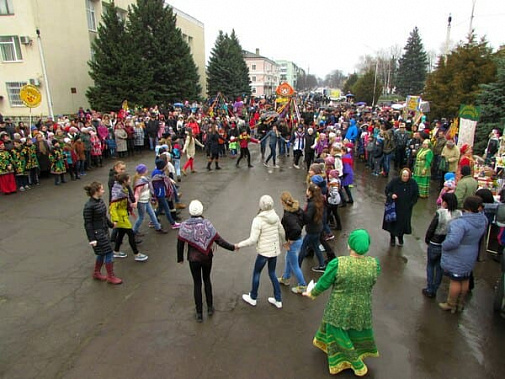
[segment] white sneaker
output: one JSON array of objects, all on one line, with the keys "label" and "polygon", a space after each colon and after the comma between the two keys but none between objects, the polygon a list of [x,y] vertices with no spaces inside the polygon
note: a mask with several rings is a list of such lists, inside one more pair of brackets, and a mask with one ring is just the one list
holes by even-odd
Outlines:
[{"label": "white sneaker", "polygon": [[294,168],[299,169],[300,169],[300,166],[298,165],[293,165]]},{"label": "white sneaker", "polygon": [[251,298],[250,294],[243,294],[242,297],[243,300],[252,306],[256,306],[257,302],[257,300]]},{"label": "white sneaker", "polygon": [[268,300],[268,302],[275,306],[279,309],[283,308],[282,307],[282,302],[278,301],[273,297],[269,297]]},{"label": "white sneaker", "polygon": [[137,254],[133,256],[135,256],[135,261],[142,262],[142,261],[146,261],[148,258],[148,256],[144,254],[140,253]]},{"label": "white sneaker", "polygon": [[114,258],[126,258],[128,255],[126,253],[122,252],[114,252],[113,255]]},{"label": "white sneaker", "polygon": [[263,164],[265,167],[269,167],[268,164],[269,163],[263,162]]},{"label": "white sneaker", "polygon": [[280,166],[276,164],[275,166],[274,164],[274,168],[280,168]]}]

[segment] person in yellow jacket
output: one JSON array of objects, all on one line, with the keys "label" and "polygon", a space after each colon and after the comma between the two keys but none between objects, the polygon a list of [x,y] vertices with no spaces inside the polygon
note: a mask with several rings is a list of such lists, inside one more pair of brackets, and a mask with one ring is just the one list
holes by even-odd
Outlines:
[{"label": "person in yellow jacket", "polygon": [[135,240],[135,236],[129,219],[129,215],[133,207],[128,194],[128,187],[130,180],[128,173],[119,173],[111,190],[111,203],[109,207],[112,222],[116,224],[117,236],[115,241],[114,254],[114,258],[126,258],[127,254],[119,250],[124,236],[127,233],[130,246],[135,256],[135,260],[140,262],[148,260],[148,256],[143,254],[138,251],[137,244]]}]

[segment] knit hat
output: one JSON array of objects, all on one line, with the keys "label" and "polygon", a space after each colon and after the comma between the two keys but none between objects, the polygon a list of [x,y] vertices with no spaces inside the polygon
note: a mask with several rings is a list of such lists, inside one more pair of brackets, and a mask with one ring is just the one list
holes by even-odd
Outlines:
[{"label": "knit hat", "polygon": [[468,150],[470,147],[470,145],[466,143],[461,146],[460,151],[461,154],[465,154]]},{"label": "knit hat", "polygon": [[274,202],[271,196],[267,195],[264,195],[260,198],[259,203],[259,207],[261,211],[264,211],[273,209],[274,206]]},{"label": "knit hat", "polygon": [[157,159],[155,162],[156,167],[158,170],[162,170],[166,166],[166,162],[165,161],[161,159]]},{"label": "knit hat", "polygon": [[198,200],[192,200],[190,204],[189,205],[189,212],[191,216],[201,216],[203,213],[203,207],[202,203]]},{"label": "knit hat", "polygon": [[325,164],[328,165],[334,165],[335,163],[335,158],[333,156],[329,155],[323,160],[325,160]]},{"label": "knit hat", "polygon": [[313,183],[317,185],[317,186],[321,187],[324,181],[323,177],[319,175],[315,175],[311,177],[312,184]]},{"label": "knit hat", "polygon": [[322,171],[321,166],[320,164],[312,164],[310,167],[309,171],[313,171],[316,175],[321,174]]},{"label": "knit hat", "polygon": [[63,139],[64,143],[69,144],[71,141],[71,139],[67,137]]},{"label": "knit hat", "polygon": [[454,181],[455,179],[455,174],[452,172],[447,172],[444,176],[444,181],[448,181],[450,180]]},{"label": "knit hat", "polygon": [[329,177],[332,178],[338,178],[339,176],[339,171],[335,169],[329,171]]},{"label": "knit hat", "polygon": [[144,164],[140,164],[136,166],[136,172],[139,174],[143,174],[147,172],[148,170],[147,166]]},{"label": "knit hat", "polygon": [[348,240],[348,244],[351,250],[352,250],[358,254],[362,255],[368,252],[371,242],[369,233],[364,229],[355,229],[349,236]]}]

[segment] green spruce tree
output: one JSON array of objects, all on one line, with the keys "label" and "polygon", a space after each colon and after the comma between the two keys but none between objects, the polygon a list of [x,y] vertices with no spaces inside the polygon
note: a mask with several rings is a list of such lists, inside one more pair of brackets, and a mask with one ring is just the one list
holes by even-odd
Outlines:
[{"label": "green spruce tree", "polygon": [[[474,150],[479,154],[483,152],[486,147],[489,134],[494,129],[498,129],[503,136],[504,131],[505,119],[505,54],[498,53],[495,58],[496,65],[497,69],[496,78],[492,83],[481,85],[482,92],[477,96],[477,104],[480,105],[481,113],[480,120],[477,125],[475,136]],[[502,51],[505,53],[505,47]]]},{"label": "green spruce tree", "polygon": [[427,67],[428,59],[422,43],[418,28],[416,26],[411,33],[404,48],[405,51],[399,61],[399,66],[396,79],[397,91],[401,96],[414,95],[420,95],[424,89],[427,72]]},{"label": "green spruce tree", "polygon": [[184,40],[181,31],[176,26],[176,18],[170,6],[165,6],[163,0],[138,0],[136,4],[132,4],[129,10],[129,22],[127,26],[128,33],[131,37],[131,44],[128,48],[136,51],[140,55],[138,64],[149,77],[139,90],[143,105],[150,105],[185,99],[197,99],[200,93],[199,76],[188,45]]},{"label": "green spruce tree", "polygon": [[231,36],[220,31],[213,48],[211,54],[207,68],[207,85],[209,98],[216,95],[219,92],[230,100],[239,96],[249,96],[251,93],[249,75],[249,71],[243,56],[243,51],[238,39],[233,29]]},{"label": "green spruce tree", "polygon": [[383,86],[382,82],[375,74],[375,70],[370,69],[356,81],[352,88],[354,92],[355,98],[355,102],[364,102],[368,105],[372,105],[374,98],[374,85],[375,87],[375,101],[376,103],[379,97],[382,92]]},{"label": "green spruce tree", "polygon": [[87,90],[86,95],[92,108],[107,111],[117,111],[120,107],[123,100],[129,97],[127,78],[123,78],[118,74],[124,72],[125,68],[125,52],[127,52],[127,36],[125,32],[125,23],[118,15],[114,2],[110,6],[106,7],[101,23],[98,28],[97,35],[91,46],[94,52],[94,56],[92,60],[88,62],[90,68],[89,75],[94,81],[94,85]]},{"label": "green spruce tree", "polygon": [[350,93],[354,94],[354,90],[353,88],[354,86],[357,82],[359,78],[358,74],[356,73],[352,73],[354,74],[350,74],[345,82],[343,89],[343,94],[344,96],[349,93]]},{"label": "green spruce tree", "polygon": [[434,119],[443,117],[450,118],[457,117],[459,110],[461,104],[474,105],[479,94],[482,91],[481,84],[491,83],[495,78],[496,66],[492,58],[492,50],[488,45],[487,41],[483,39],[479,42],[475,42],[475,37],[471,36],[469,40],[465,43],[461,44],[445,58],[441,57],[434,72],[429,75],[426,82],[426,88],[423,97],[424,100],[430,101],[430,118]]}]

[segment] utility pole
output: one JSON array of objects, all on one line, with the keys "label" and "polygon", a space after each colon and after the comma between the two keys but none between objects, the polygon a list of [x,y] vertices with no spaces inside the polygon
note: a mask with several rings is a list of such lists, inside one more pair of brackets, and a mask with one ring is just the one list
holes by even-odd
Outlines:
[{"label": "utility pole", "polygon": [[44,85],[46,92],[48,107],[49,115],[54,122],[54,116],[52,104],[52,100],[50,91],[48,78],[46,69],[45,62],[44,54],[41,40],[40,31],[37,27],[36,31],[39,50],[44,80]]},{"label": "utility pole", "polygon": [[452,18],[451,14],[449,14],[448,21],[447,30],[445,47],[444,58],[444,62],[447,63],[447,57],[449,49],[450,36],[451,24]]},{"label": "utility pole", "polygon": [[476,1],[477,0],[473,0],[472,4],[472,8],[470,20],[469,29],[469,33],[468,38],[470,39],[472,35],[473,31],[473,26],[474,12]]}]

